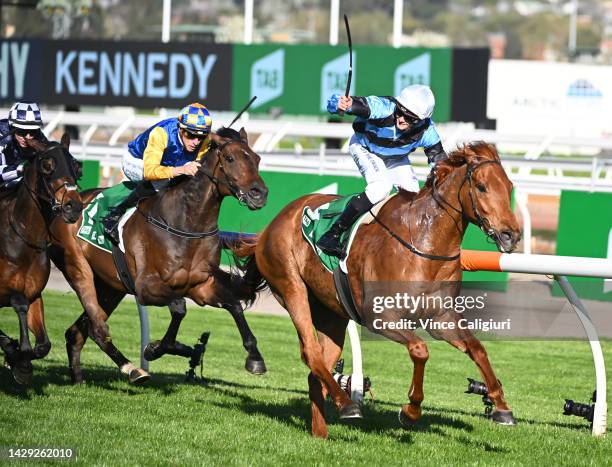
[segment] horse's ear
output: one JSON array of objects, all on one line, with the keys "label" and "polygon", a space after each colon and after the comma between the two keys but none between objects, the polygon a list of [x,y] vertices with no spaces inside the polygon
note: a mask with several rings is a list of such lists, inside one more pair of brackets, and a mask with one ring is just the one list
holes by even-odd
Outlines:
[{"label": "horse's ear", "polygon": [[70,136],[68,132],[65,132],[62,136],[60,142],[62,146],[64,146],[65,149],[68,150],[70,145]]},{"label": "horse's ear", "polygon": [[209,137],[210,141],[210,147],[213,148],[220,146],[222,143],[222,139],[218,134],[214,133],[210,133]]},{"label": "horse's ear", "polygon": [[243,126],[240,130],[239,133],[242,141],[248,144],[248,137],[246,132]]},{"label": "horse's ear", "polygon": [[478,154],[474,151],[470,145],[465,145],[464,147],[463,154],[465,159],[468,164],[476,162],[479,158]]},{"label": "horse's ear", "polygon": [[31,148],[35,151],[37,152],[41,152],[45,149],[45,145],[41,142],[36,139],[26,139],[26,145]]}]

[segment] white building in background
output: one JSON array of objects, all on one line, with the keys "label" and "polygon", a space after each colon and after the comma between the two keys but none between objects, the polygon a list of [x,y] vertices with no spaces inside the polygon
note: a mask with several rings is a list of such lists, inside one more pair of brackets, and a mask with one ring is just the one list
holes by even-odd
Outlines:
[{"label": "white building in background", "polygon": [[502,132],[526,134],[539,134],[599,138],[612,138],[612,66],[585,65],[579,64],[532,61],[506,60],[490,60],[489,65],[489,77],[487,103],[487,117],[497,120],[497,129]]}]

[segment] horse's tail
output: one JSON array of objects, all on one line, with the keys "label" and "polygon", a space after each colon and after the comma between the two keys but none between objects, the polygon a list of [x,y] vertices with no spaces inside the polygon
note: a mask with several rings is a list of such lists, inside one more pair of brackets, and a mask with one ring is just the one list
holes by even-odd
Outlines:
[{"label": "horse's tail", "polygon": [[255,257],[255,249],[259,240],[259,234],[248,238],[243,238],[237,241],[227,245],[233,258],[234,266],[242,275],[239,287],[243,295],[242,299],[246,302],[247,307],[251,306],[255,301],[257,293],[267,288],[268,284],[258,268]]}]

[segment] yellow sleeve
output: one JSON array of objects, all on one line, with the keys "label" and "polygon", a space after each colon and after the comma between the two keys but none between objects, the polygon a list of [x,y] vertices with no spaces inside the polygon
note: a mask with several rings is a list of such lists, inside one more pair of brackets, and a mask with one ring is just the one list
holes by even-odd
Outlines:
[{"label": "yellow sleeve", "polygon": [[151,131],[143,156],[144,174],[144,180],[156,180],[172,178],[173,171],[173,167],[166,167],[160,165],[162,159],[163,153],[167,146],[168,142],[168,135],[160,126]]},{"label": "yellow sleeve", "polygon": [[207,151],[209,150],[210,146],[210,137],[207,137],[202,143],[198,152],[198,154],[196,158],[196,161],[201,161]]}]

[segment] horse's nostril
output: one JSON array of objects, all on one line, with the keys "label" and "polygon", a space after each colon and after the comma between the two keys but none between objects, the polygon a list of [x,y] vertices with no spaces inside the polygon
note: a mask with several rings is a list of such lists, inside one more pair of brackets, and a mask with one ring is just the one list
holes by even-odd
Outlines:
[{"label": "horse's nostril", "polygon": [[502,240],[506,242],[512,241],[514,237],[513,234],[513,232],[509,230],[503,230],[500,235]]},{"label": "horse's nostril", "polygon": [[67,202],[66,202],[64,206],[67,211],[72,212],[79,212],[81,211],[83,206],[82,203],[75,201],[71,200]]},{"label": "horse's nostril", "polygon": [[258,188],[253,188],[249,190],[249,194],[252,198],[257,199],[261,198],[263,194],[261,190]]}]

